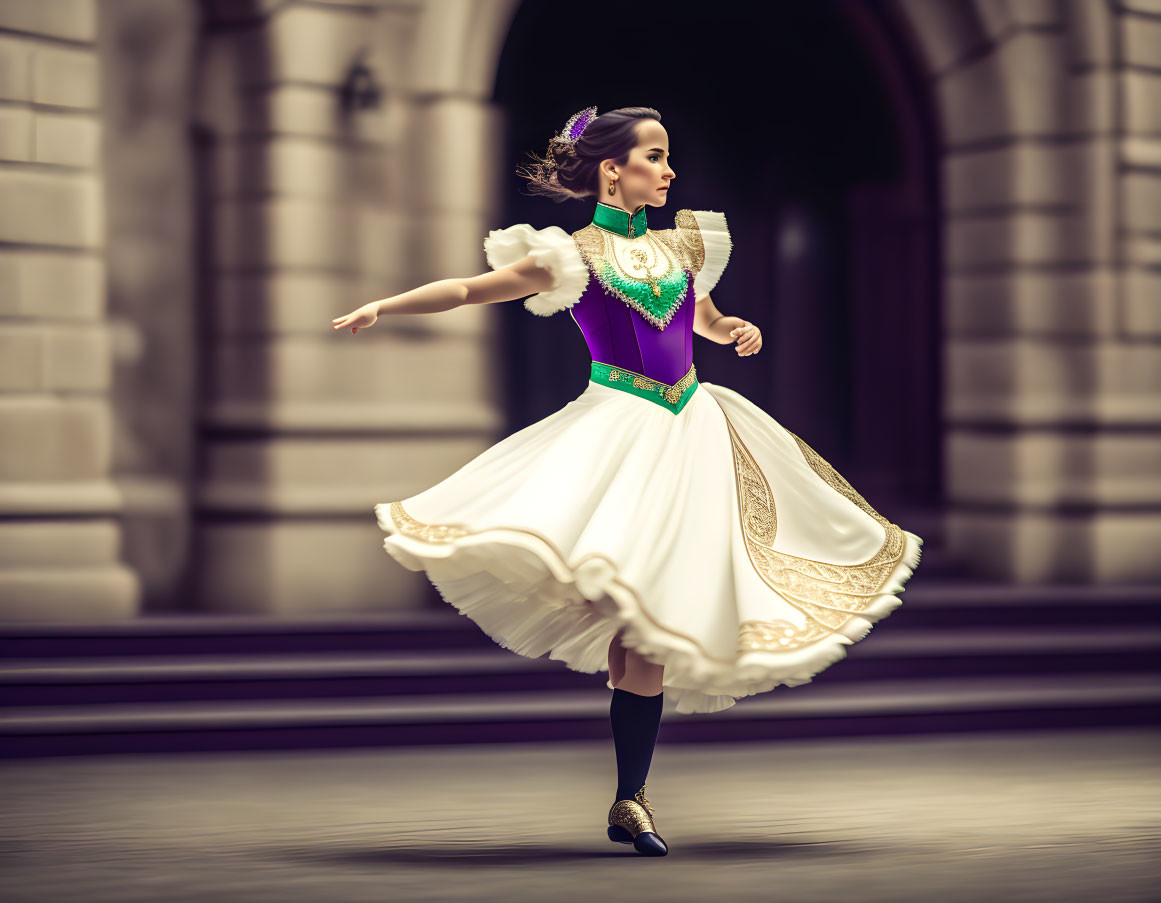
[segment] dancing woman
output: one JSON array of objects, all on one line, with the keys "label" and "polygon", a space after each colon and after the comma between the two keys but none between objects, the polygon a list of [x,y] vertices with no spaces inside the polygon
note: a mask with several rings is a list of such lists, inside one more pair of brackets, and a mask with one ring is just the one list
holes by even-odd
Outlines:
[{"label": "dancing woman", "polygon": [[672,229],[650,229],[646,209],[666,206],[674,180],[669,137],[655,109],[635,106],[598,114],[592,106],[574,115],[535,163],[520,170],[534,192],[557,200],[578,199],[593,204],[591,223],[571,234],[554,225],[540,230],[523,223],[490,232],[483,244],[491,273],[445,279],[365,305],[331,322],[334,330],[367,328],[385,314],[430,313],[527,297],[525,309],[545,317],[567,309],[585,338],[592,360],[585,390],[559,410],[493,445],[441,482],[409,498],[377,504],[374,509],[387,552],[407,569],[425,572],[445,600],[478,624],[496,643],[523,656],[559,659],[570,669],[590,673],[607,670],[618,780],[607,835],[649,856],[668,853],[644,790],[666,695],[679,713],[719,712],[746,696],[808,682],[902,602],[898,597],[919,562],[923,539],[885,519],[809,445],[735,390],[698,380],[692,358],[694,333],[749,357],[762,350],[762,332],[754,323],[719,312],[711,296],[733,248],[722,212],[677,209]]}]

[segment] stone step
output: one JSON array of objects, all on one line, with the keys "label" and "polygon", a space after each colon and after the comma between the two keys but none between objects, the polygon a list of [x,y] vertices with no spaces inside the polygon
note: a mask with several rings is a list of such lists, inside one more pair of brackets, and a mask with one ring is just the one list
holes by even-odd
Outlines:
[{"label": "stone step", "polygon": [[[603,685],[608,674],[588,675],[570,671],[557,661],[527,658],[493,645],[489,649],[367,653],[305,653],[286,655],[152,656],[6,660],[0,663],[0,706],[15,706],[224,699],[326,698],[522,691],[532,682],[541,693]],[[827,682],[907,677],[911,678],[1012,674],[1144,671],[1161,667],[1161,630],[1018,629],[1010,630],[945,630],[875,631],[849,649],[847,658],[815,678]]]},{"label": "stone step", "polygon": [[[589,690],[447,695],[318,702],[288,701],[93,705],[9,709],[0,714],[0,757],[286,748],[377,747],[422,744],[543,741],[607,738],[609,693],[602,688]],[[1154,672],[1121,674],[870,681],[784,688],[745,699],[726,711],[691,716],[670,711],[661,727],[661,741],[702,742],[818,736],[1044,727],[1153,724],[1161,713],[1161,686]]]},{"label": "stone step", "polygon": [[[143,655],[276,654],[337,651],[375,652],[449,648],[485,649],[495,645],[475,624],[447,604],[430,610],[371,613],[327,613],[314,615],[272,616],[197,614],[151,614],[120,621],[69,624],[14,622],[0,624],[0,659],[52,658]],[[999,628],[1061,626],[1104,628],[1161,627],[1161,588],[1142,585],[1112,586],[1042,585],[1016,586],[1000,583],[927,578],[916,581],[901,594],[903,604],[886,622],[894,633],[933,628]]]}]

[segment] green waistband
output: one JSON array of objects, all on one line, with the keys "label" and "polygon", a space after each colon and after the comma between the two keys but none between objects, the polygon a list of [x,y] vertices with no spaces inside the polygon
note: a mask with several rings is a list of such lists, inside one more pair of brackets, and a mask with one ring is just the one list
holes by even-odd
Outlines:
[{"label": "green waistband", "polygon": [[638,373],[594,360],[591,365],[590,379],[595,382],[625,391],[656,403],[675,414],[680,412],[696,389],[698,384],[695,368],[692,364],[689,370],[676,384],[669,385],[648,378]]}]

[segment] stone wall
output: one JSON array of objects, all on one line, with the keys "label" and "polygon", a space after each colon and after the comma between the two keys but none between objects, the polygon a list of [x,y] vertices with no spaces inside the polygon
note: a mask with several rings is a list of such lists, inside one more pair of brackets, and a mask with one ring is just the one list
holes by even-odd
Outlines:
[{"label": "stone wall", "polygon": [[1161,573],[1161,306],[1161,3],[1152,0],[898,0],[893,4],[925,56],[943,128],[943,180],[945,195],[945,397],[948,538],[951,551],[981,574],[1016,580],[1138,581],[1161,578]]},{"label": "stone wall", "polygon": [[[238,0],[133,0],[100,6],[93,0],[0,1],[0,617],[101,618],[182,601],[182,574],[194,576],[192,605],[240,612],[412,607],[433,596],[425,577],[398,568],[384,555],[371,507],[427,488],[500,438],[493,309],[392,318],[357,335],[333,333],[329,320],[365,302],[444,277],[484,272],[481,238],[496,225],[504,114],[489,103],[498,56],[518,0]],[[946,474],[948,551],[983,575],[1022,581],[1156,581],[1161,570],[1161,150],[1161,1],[1147,0],[882,0],[923,57],[943,134]],[[378,100],[362,110],[344,102],[343,87],[362,63]]]},{"label": "stone wall", "polygon": [[182,608],[188,606],[188,575],[192,567],[189,494],[195,453],[196,364],[198,327],[194,231],[195,217],[190,139],[190,95],[199,22],[197,5],[189,0],[119,0],[99,4],[99,34],[106,211],[106,280],[113,363],[113,477],[123,499],[124,557],[141,579],[146,609]]},{"label": "stone wall", "polygon": [[[330,319],[363,304],[431,281],[485,270],[481,241],[494,218],[498,112],[486,103],[502,29],[496,3],[209,3],[198,105],[205,136],[199,192],[205,217],[203,467],[198,495],[202,606],[231,610],[286,611],[416,606],[433,593],[425,577],[400,568],[385,556],[373,504],[407,497],[446,476],[497,440],[503,422],[496,395],[491,310],[466,308],[434,315],[385,318],[373,329],[334,334]],[[379,105],[353,110],[343,104],[343,87],[359,62],[369,70]]]},{"label": "stone wall", "polygon": [[139,608],[140,586],[135,574],[121,562],[121,496],[111,479],[115,427],[111,403],[111,331],[107,316],[104,254],[106,235],[101,147],[100,84],[97,48],[97,11],[94,0],[45,0],[38,2],[0,1],[0,618],[89,619],[130,615]]}]

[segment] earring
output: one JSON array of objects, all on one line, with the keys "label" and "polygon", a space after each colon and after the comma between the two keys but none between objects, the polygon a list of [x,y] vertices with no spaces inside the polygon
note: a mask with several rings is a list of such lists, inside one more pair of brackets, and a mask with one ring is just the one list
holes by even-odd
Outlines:
[{"label": "earring", "polygon": [[608,191],[609,195],[613,195],[615,192],[615,180],[610,180]]}]

